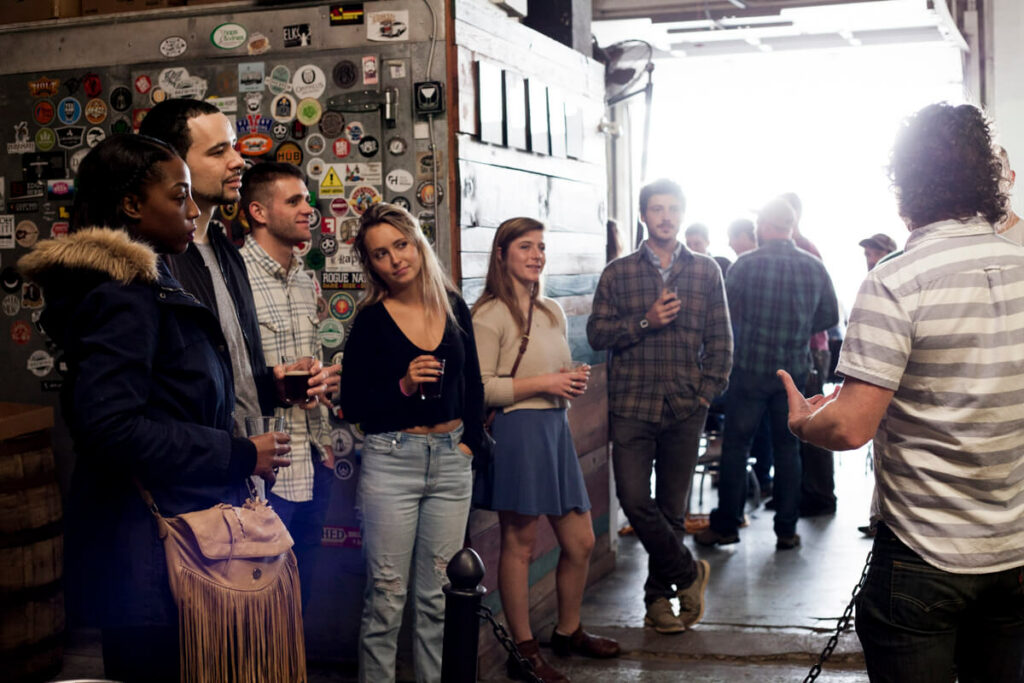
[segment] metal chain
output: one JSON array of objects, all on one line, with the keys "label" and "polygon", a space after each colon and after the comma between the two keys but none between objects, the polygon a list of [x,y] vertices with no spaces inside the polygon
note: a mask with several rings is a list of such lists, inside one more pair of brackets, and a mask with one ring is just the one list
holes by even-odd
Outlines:
[{"label": "metal chain", "polygon": [[857,596],[865,584],[873,552],[869,550],[860,579],[853,589],[850,601],[839,620],[835,631],[830,637],[826,645],[820,654],[818,660],[811,668],[803,683],[812,683],[820,674],[824,663],[831,655],[837,645],[840,636],[851,629],[850,623],[853,617],[854,604]]},{"label": "metal chain", "polygon": [[532,663],[521,654],[516,645],[504,627],[494,619],[491,609],[481,604],[478,610],[478,615],[481,619],[485,619],[490,623],[495,636],[498,641],[515,661],[521,671],[530,683],[545,683],[535,672]]}]

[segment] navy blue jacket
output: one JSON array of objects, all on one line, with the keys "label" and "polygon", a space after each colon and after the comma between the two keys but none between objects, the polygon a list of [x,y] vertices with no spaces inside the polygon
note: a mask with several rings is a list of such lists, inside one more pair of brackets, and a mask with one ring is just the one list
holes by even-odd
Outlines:
[{"label": "navy blue jacket", "polygon": [[62,398],[63,411],[78,457],[73,485],[86,487],[95,521],[95,549],[106,565],[107,601],[106,626],[177,623],[170,596],[164,554],[153,517],[143,504],[132,478],[138,478],[151,493],[164,516],[199,510],[223,502],[239,505],[247,495],[246,479],[255,468],[256,450],[250,440],[232,438],[233,377],[224,339],[214,314],[181,288],[149,247],[130,241],[122,230],[94,229],[75,233],[65,239],[43,241],[19,263],[23,273],[43,286],[47,306],[41,321],[46,332],[64,351],[68,367]]}]

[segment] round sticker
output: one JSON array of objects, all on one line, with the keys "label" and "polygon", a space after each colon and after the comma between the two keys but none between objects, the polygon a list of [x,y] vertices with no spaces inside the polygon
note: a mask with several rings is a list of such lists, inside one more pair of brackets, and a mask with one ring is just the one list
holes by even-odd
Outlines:
[{"label": "round sticker", "polygon": [[[435,188],[431,181],[423,181],[417,188],[416,194],[417,200],[421,206],[428,208],[435,206],[436,200],[439,198],[435,196]],[[440,197],[443,198],[443,193]]]},{"label": "round sticker", "polygon": [[278,162],[287,163],[298,166],[302,163],[303,157],[302,151],[296,143],[288,141],[281,144],[278,148],[276,154],[276,159]]},{"label": "round sticker", "polygon": [[23,281],[18,271],[13,266],[9,266],[0,271],[0,288],[7,292],[12,293],[21,291],[21,286]]},{"label": "round sticker", "polygon": [[178,57],[186,52],[187,48],[187,41],[182,36],[170,36],[161,41],[159,48],[160,53],[165,57],[170,58]]},{"label": "round sticker", "polygon": [[37,377],[43,377],[51,372],[55,365],[53,356],[43,350],[36,350],[31,353],[27,362],[27,368],[31,373]]},{"label": "round sticker", "polygon": [[321,133],[327,138],[334,138],[340,135],[344,129],[345,123],[344,117],[340,113],[333,111],[329,111],[323,114],[319,122],[319,128]]},{"label": "round sticker", "polygon": [[340,346],[344,340],[345,336],[343,325],[337,320],[333,318],[327,318],[320,323],[318,327],[318,334],[321,344],[327,348],[336,348]]},{"label": "round sticker", "polygon": [[321,68],[313,64],[307,64],[297,68],[292,80],[292,88],[298,98],[317,98],[321,96],[325,90],[326,86],[326,78]]},{"label": "round sticker", "polygon": [[351,143],[347,138],[339,137],[332,142],[332,146],[334,154],[337,158],[343,158],[348,157],[351,151]]},{"label": "round sticker", "polygon": [[248,54],[253,55],[263,54],[269,50],[271,46],[269,38],[260,32],[253,32],[249,37],[247,48]]},{"label": "round sticker", "polygon": [[344,322],[350,319],[354,315],[356,304],[354,297],[347,292],[342,291],[334,294],[330,299],[328,308],[331,316]]},{"label": "round sticker", "polygon": [[331,358],[330,365],[341,365],[342,363],[344,352],[340,351],[333,354]]},{"label": "round sticker", "polygon": [[53,121],[56,112],[54,106],[50,100],[43,99],[37,102],[34,106],[33,111],[33,115],[36,122],[41,125],[47,125]]},{"label": "round sticker", "polygon": [[433,245],[435,237],[435,217],[433,212],[420,212],[417,216],[417,221],[419,222],[421,230],[429,242]]},{"label": "round sticker", "polygon": [[52,129],[43,127],[36,132],[35,139],[35,143],[38,150],[43,152],[51,150],[56,144],[56,136]]},{"label": "round sticker", "polygon": [[22,320],[18,320],[13,323],[11,327],[10,334],[12,341],[19,345],[25,345],[31,340],[32,328],[30,324]]},{"label": "round sticker", "polygon": [[285,94],[280,94],[273,99],[271,105],[271,115],[274,120],[283,123],[291,122],[296,116],[296,101],[291,95]]},{"label": "round sticker", "polygon": [[338,251],[338,244],[336,239],[331,236],[322,236],[319,246],[320,251],[327,257],[333,256]]},{"label": "round sticker", "polygon": [[403,196],[398,196],[391,199],[391,203],[404,209],[408,212],[411,208],[411,204],[407,198]]},{"label": "round sticker", "polygon": [[352,244],[359,230],[359,219],[355,218],[349,218],[342,220],[338,228],[338,239],[348,244]]},{"label": "round sticker", "polygon": [[322,220],[322,215],[319,209],[314,206],[312,208],[312,212],[309,219],[309,226],[312,231],[320,227],[320,224]]},{"label": "round sticker", "polygon": [[363,136],[358,143],[358,147],[361,154],[366,157],[372,157],[376,155],[379,150],[379,144],[377,139],[372,136]]},{"label": "round sticker", "polygon": [[74,97],[66,97],[57,105],[57,115],[60,122],[66,125],[72,124],[78,121],[82,113],[82,106]]},{"label": "round sticker", "polygon": [[291,89],[291,72],[289,68],[283,65],[277,65],[272,70],[269,77],[266,80],[266,87],[271,93],[276,95],[284,93]]},{"label": "round sticker", "polygon": [[318,249],[311,249],[305,257],[304,262],[306,269],[314,271],[319,271],[323,269],[326,261],[324,254]]},{"label": "round sticker", "polygon": [[387,143],[388,152],[392,155],[399,156],[405,153],[408,147],[407,143],[402,137],[392,137]]},{"label": "round sticker", "polygon": [[228,50],[236,48],[244,44],[248,37],[246,29],[242,26],[236,23],[227,23],[217,26],[211,33],[211,42],[217,47],[221,49]]},{"label": "round sticker", "polygon": [[94,147],[106,138],[106,133],[104,129],[98,126],[91,128],[86,132],[85,140],[89,148]]},{"label": "round sticker", "polygon": [[307,176],[311,179],[318,180],[322,177],[325,171],[325,166],[323,161],[317,157],[307,162],[306,169]]},{"label": "round sticker", "polygon": [[[333,440],[333,446],[336,458],[344,458],[352,454],[355,444],[355,440],[351,433],[346,429],[342,428],[334,431],[332,434]],[[348,476],[351,476],[350,471]]]},{"label": "round sticker", "polygon": [[152,89],[150,93],[150,99],[153,104],[159,104],[167,99],[167,92],[162,88],[158,86]]},{"label": "round sticker", "polygon": [[288,127],[283,123],[278,122],[274,124],[271,130],[273,137],[277,140],[281,140],[285,139],[288,135]]},{"label": "round sticker", "polygon": [[377,190],[372,186],[366,185],[359,185],[353,189],[349,199],[349,203],[353,211],[360,216],[373,204],[381,201],[381,197]]},{"label": "round sticker", "polygon": [[358,143],[365,133],[365,130],[362,123],[358,121],[354,121],[345,126],[345,135],[351,142]]},{"label": "round sticker", "polygon": [[15,237],[18,245],[22,247],[28,248],[34,245],[39,240],[39,231],[37,225],[33,222],[29,220],[23,220],[16,225],[15,232]]},{"label": "round sticker", "polygon": [[352,61],[344,60],[337,63],[332,70],[332,78],[337,86],[344,89],[350,88],[355,85],[359,76],[359,69]]},{"label": "round sticker", "polygon": [[349,209],[348,201],[343,197],[336,197],[330,201],[330,212],[336,217],[343,217],[348,213]]},{"label": "round sticker", "polygon": [[348,480],[354,475],[355,467],[349,458],[337,458],[335,464],[334,469],[335,477],[341,480]]},{"label": "round sticker", "polygon": [[301,257],[304,256],[310,252],[312,245],[312,241],[304,241],[296,245],[294,249],[296,254]]},{"label": "round sticker", "polygon": [[115,111],[122,112],[126,111],[131,107],[132,101],[132,96],[130,90],[124,86],[118,86],[111,91],[110,98],[110,105]]},{"label": "round sticker", "polygon": [[323,136],[317,133],[315,133],[310,135],[306,138],[305,147],[310,154],[319,155],[324,149],[326,144]]},{"label": "round sticker", "polygon": [[411,188],[414,183],[414,179],[412,173],[404,169],[396,169],[387,173],[385,180],[386,187],[393,192],[403,192]]},{"label": "round sticker", "polygon": [[3,296],[2,305],[2,309],[5,314],[10,317],[17,315],[21,308],[20,299],[17,295],[11,294]]},{"label": "round sticker", "polygon": [[297,112],[297,118],[304,126],[314,126],[320,119],[323,112],[322,106],[319,101],[313,98],[305,98],[299,102]]},{"label": "round sticker", "polygon": [[114,121],[111,127],[111,132],[117,134],[125,134],[130,132],[131,128],[130,122],[126,118],[122,117]]},{"label": "round sticker", "polygon": [[88,122],[94,124],[101,124],[107,117],[108,110],[107,105],[104,101],[98,98],[93,98],[86,103],[84,112]]}]

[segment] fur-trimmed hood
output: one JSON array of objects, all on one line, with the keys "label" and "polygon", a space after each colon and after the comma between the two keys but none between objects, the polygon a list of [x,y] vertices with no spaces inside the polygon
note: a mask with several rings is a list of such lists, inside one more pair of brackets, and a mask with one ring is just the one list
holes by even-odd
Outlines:
[{"label": "fur-trimmed hood", "polygon": [[150,246],[132,239],[125,231],[106,228],[86,228],[63,238],[40,241],[30,253],[22,257],[18,262],[19,271],[28,279],[39,281],[52,280],[46,276],[53,270],[74,271],[95,271],[123,284],[128,284],[135,281],[154,283],[158,280],[157,255]]},{"label": "fur-trimmed hood", "polygon": [[47,334],[59,347],[66,348],[68,341],[68,325],[82,301],[99,286],[113,282],[124,286],[141,285],[155,286],[159,281],[158,256],[150,246],[132,239],[125,231],[107,228],[87,228],[62,238],[39,241],[31,252],[18,261],[19,270],[26,279],[37,282],[43,289],[45,306],[40,323]]}]

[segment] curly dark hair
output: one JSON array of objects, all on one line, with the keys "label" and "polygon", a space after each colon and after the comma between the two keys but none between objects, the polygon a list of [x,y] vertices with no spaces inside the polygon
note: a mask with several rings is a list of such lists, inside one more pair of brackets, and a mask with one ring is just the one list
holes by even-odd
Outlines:
[{"label": "curly dark hair", "polygon": [[912,229],[942,220],[957,219],[963,221],[980,215],[994,225],[1006,217],[1006,195],[1000,191],[999,184],[1002,177],[1002,167],[993,147],[990,126],[983,113],[972,105],[930,104],[907,118],[898,133],[890,158],[889,176],[897,192],[900,215],[909,222]]}]

